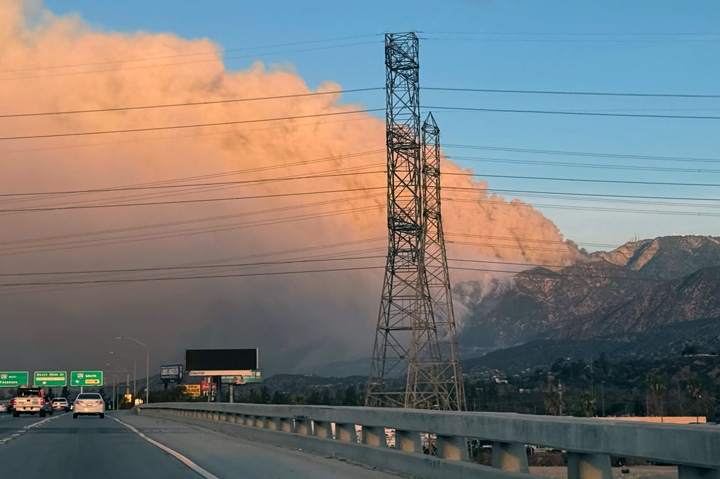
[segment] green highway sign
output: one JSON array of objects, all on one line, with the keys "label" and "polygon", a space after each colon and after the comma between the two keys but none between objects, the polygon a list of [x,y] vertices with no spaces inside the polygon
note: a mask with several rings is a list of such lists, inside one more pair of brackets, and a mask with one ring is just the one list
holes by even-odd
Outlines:
[{"label": "green highway sign", "polygon": [[29,381],[29,372],[0,372],[0,387],[16,387],[26,385],[28,385]]},{"label": "green highway sign", "polygon": [[67,385],[67,375],[66,371],[36,371],[34,374],[34,385],[42,387],[63,387]]},{"label": "green highway sign", "polygon": [[103,386],[103,371],[71,371],[71,386]]}]

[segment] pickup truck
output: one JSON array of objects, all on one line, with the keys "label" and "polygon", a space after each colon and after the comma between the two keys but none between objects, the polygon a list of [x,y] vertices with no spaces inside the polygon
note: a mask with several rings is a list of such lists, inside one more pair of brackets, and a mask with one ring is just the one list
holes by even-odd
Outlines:
[{"label": "pickup truck", "polygon": [[13,400],[13,417],[17,417],[21,414],[29,414],[33,415],[37,412],[43,418],[46,414],[46,410],[44,404],[43,392],[42,388],[34,387],[19,387],[15,397]]}]

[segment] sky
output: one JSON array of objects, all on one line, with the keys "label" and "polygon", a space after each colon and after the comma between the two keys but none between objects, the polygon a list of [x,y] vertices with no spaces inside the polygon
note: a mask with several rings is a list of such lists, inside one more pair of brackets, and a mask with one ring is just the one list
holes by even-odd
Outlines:
[{"label": "sky", "polygon": [[[440,91],[433,88],[684,94],[715,94],[720,31],[712,25],[720,7],[713,2],[692,2],[693,9],[670,2],[532,2],[528,1],[350,2],[346,5],[327,2],[103,2],[66,0],[24,3],[27,18],[18,13],[19,0],[0,0],[0,34],[2,114],[109,108],[384,87],[383,32],[417,31],[420,38],[422,116],[432,111],[440,127],[446,156],[444,186],[465,188],[470,196],[449,192],[443,205],[447,231],[465,235],[465,245],[456,240],[448,249],[455,258],[558,265],[576,260],[579,254],[572,241],[589,250],[608,249],[632,239],[674,234],[719,235],[720,161],[715,119],[608,117],[508,112],[449,111],[448,107],[571,112],[720,117],[720,98],[601,96]],[[114,208],[27,213],[7,210],[14,207],[82,204],[62,192],[48,199],[2,199],[0,269],[3,274],[200,265],[273,260],[333,260],[332,255],[384,254],[383,192],[360,209],[342,210],[352,191],[369,196],[376,173],[351,161],[357,151],[371,156],[382,169],[384,126],[381,111],[313,124],[236,125],[210,130],[71,138],[10,140],[0,143],[0,190],[7,193],[58,192],[154,183],[236,180],[237,171],[255,178],[334,171],[346,176],[323,180],[324,188],[346,192],[336,205],[316,197],[285,201],[277,195],[303,193],[306,184],[260,185],[253,190],[270,197],[253,202],[221,202],[145,208]],[[18,359],[30,340],[22,327],[9,333],[10,346],[0,347],[0,369],[41,367],[67,350],[84,352],[56,367],[104,367],[116,336],[132,336],[153,345],[153,367],[180,360],[182,347],[260,347],[269,372],[309,372],[329,362],[359,360],[369,355],[382,277],[374,270],[331,274],[115,284],[84,284],[100,278],[153,278],[153,273],[74,274],[63,278],[83,283],[69,286],[15,285],[0,290],[3,322],[22,318],[43,350],[28,367]],[[316,98],[96,115],[2,118],[3,137],[215,122],[309,114],[346,115],[351,109],[384,109],[384,93],[378,89]],[[310,200],[321,213],[306,223],[277,218],[290,210],[305,214]],[[134,193],[133,202],[154,198],[201,198],[203,193]],[[454,272],[453,281],[486,281],[498,272]],[[192,270],[198,275],[238,273],[238,268]],[[346,158],[329,165],[317,161],[337,156]],[[499,239],[515,241],[516,246],[490,244]],[[36,281],[57,281],[58,275],[44,275]],[[246,223],[223,226],[232,216]],[[602,201],[587,195],[613,195]],[[208,223],[216,230],[200,231]]]},{"label": "sky", "polygon": [[[68,0],[50,0],[44,4],[55,13],[77,12],[95,27],[122,32],[136,31],[171,32],[185,38],[209,38],[225,49],[288,45],[274,49],[226,52],[227,69],[245,69],[256,60],[291,64],[312,89],[327,79],[350,89],[384,85],[381,36],[372,37],[383,32],[418,31],[421,38],[421,86],[436,87],[660,93],[716,93],[720,31],[713,20],[720,12],[720,5],[710,0],[679,4],[673,1],[601,2],[459,0],[444,2],[327,2],[255,2],[216,1],[205,4],[189,1],[167,2],[103,2]],[[720,139],[714,133],[718,121],[633,118],[610,118],[500,113],[435,112],[444,143],[515,148],[709,158],[716,158]],[[671,234],[720,234],[720,223],[711,217],[692,215],[698,208],[650,206],[645,209],[689,212],[678,215],[567,210],[538,206],[573,241],[619,245],[636,236],[643,238]],[[536,95],[463,93],[423,91],[421,105],[514,109],[564,110],[713,116],[720,112],[720,99],[594,98]],[[718,178],[717,173],[688,173],[578,168],[458,161],[478,173],[699,183]],[[489,181],[494,188],[712,198],[717,196],[717,188],[568,183],[495,178]],[[447,155],[539,161],[559,159],[555,156],[447,148]],[[559,157],[561,161],[647,166],[647,161]],[[383,92],[348,95],[350,101],[362,101],[370,108],[383,107]],[[709,164],[665,162],[658,165],[673,168],[716,169]],[[639,209],[640,205],[584,203],[588,207]],[[517,196],[545,206],[560,202]],[[301,45],[306,42],[339,38],[348,40]],[[351,44],[343,48],[320,48]]]}]

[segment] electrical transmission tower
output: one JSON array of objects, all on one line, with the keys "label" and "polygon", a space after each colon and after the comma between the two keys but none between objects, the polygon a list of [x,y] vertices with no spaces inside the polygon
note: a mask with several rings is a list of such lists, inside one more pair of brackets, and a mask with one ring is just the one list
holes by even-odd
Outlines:
[{"label": "electrical transmission tower", "polygon": [[[435,147],[424,147],[421,133],[419,99],[419,45],[415,33],[385,35],[386,89],[386,122],[389,247],[370,375],[367,388],[366,405],[375,406],[417,408],[463,409],[464,397],[459,366],[454,356],[455,332],[440,214],[438,131],[436,124],[428,137]],[[446,341],[450,341],[450,360],[444,360],[434,313],[434,302],[445,307],[441,322]],[[425,262],[427,258],[432,262],[432,279],[429,283]],[[400,383],[404,375],[405,389],[391,385]],[[424,158],[431,150],[435,152],[432,157]],[[425,245],[430,245],[428,256]]]},{"label": "electrical transmission tower", "polygon": [[448,392],[441,399],[448,402],[439,405],[442,410],[465,410],[465,395],[461,369],[458,357],[456,327],[442,221],[441,206],[440,163],[440,131],[433,116],[429,113],[422,127],[423,161],[423,208],[424,224],[423,247],[423,260],[437,333],[441,348],[441,355],[449,359],[439,363],[438,381],[445,381],[441,386],[442,390]]}]

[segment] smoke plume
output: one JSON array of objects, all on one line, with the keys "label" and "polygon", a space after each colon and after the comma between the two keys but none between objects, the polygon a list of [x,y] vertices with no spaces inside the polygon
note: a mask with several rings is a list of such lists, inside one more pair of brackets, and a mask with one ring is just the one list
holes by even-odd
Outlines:
[{"label": "smoke plume", "polygon": [[[207,39],[188,40],[169,34],[99,32],[75,15],[55,16],[38,2],[0,0],[0,114],[101,110],[130,106],[161,105],[285,96],[279,99],[89,113],[0,118],[2,138],[208,124],[215,126],[0,141],[0,193],[57,192],[53,195],[0,197],[0,273],[125,269],[201,265],[236,265],[210,268],[112,273],[4,277],[3,283],[74,282],[83,284],[10,286],[0,288],[1,314],[5,340],[0,348],[0,363],[9,369],[86,368],[129,367],[109,349],[141,356],[131,344],[113,339],[117,336],[134,336],[151,345],[153,370],[161,363],[181,361],[185,347],[261,347],[261,362],[268,372],[313,371],[318,365],[366,357],[370,354],[382,280],[382,269],[334,271],[309,274],[242,276],[247,274],[383,266],[386,247],[384,121],[367,113],[346,113],[367,108],[340,95],[286,96],[341,90],[343,86],[329,81],[313,91],[290,66],[255,64],[243,71],[226,71],[218,45]],[[460,175],[444,177],[444,216],[451,258],[538,263],[567,264],[579,254],[552,222],[530,206],[487,193],[488,184]],[[103,280],[230,275],[234,277],[104,284]],[[76,207],[231,198],[245,199],[92,209]],[[453,270],[453,282],[496,277],[492,271]],[[507,271],[508,266],[463,262],[464,267]],[[300,260],[324,261],[244,266],[238,264]],[[141,185],[143,189],[65,193]],[[458,165],[444,161],[444,172],[463,173]],[[48,211],[18,212],[14,209],[67,208]],[[306,117],[293,120],[255,121],[289,117]],[[357,261],[348,257],[381,256]],[[154,188],[191,184],[200,186]]]}]

